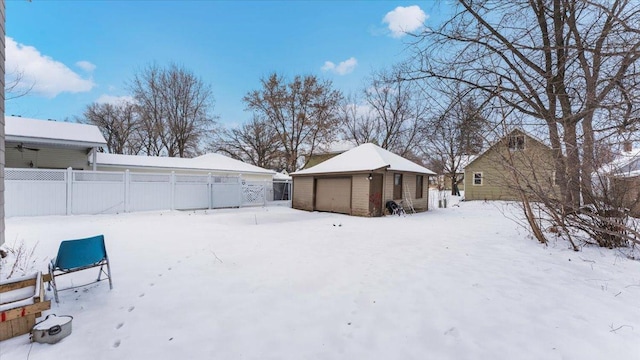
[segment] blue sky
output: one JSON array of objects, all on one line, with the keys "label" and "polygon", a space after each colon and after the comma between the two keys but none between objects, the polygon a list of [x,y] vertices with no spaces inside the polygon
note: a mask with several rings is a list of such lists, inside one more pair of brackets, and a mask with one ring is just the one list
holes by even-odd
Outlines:
[{"label": "blue sky", "polygon": [[407,45],[409,39],[401,30],[419,31],[422,25],[432,26],[445,9],[441,2],[371,1],[316,1],[308,2],[286,1],[81,1],[8,0],[7,5],[7,82],[18,72],[23,74],[22,85],[34,86],[27,96],[7,101],[6,114],[27,117],[61,120],[81,115],[86,105],[96,101],[103,102],[128,96],[127,83],[137,71],[154,62],[162,66],[174,62],[187,68],[211,86],[216,101],[214,112],[223,124],[238,124],[250,118],[250,114],[244,111],[243,96],[249,91],[259,88],[259,79],[275,71],[290,78],[295,75],[312,74],[332,81],[335,88],[347,93],[359,90],[372,71],[391,66],[409,56]]}]

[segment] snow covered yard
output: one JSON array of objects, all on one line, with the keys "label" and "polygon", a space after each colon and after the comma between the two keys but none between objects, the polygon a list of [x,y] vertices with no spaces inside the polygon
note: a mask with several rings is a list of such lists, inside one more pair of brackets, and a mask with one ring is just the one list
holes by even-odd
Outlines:
[{"label": "snow covered yard", "polygon": [[561,241],[544,248],[500,212],[518,211],[503,203],[464,202],[460,206],[403,217],[361,218],[325,213],[310,213],[283,207],[249,208],[213,211],[145,213],[96,216],[21,218],[7,219],[7,243],[21,242],[36,247],[36,269],[46,271],[47,260],[56,254],[59,241],[104,233],[112,266],[114,289],[110,291],[106,282],[60,293],[60,305],[53,303],[49,313],[74,316],[72,334],[56,345],[30,344],[27,335],[0,342],[1,360],[28,359],[403,359],[640,359],[640,262],[617,256],[615,251],[590,248],[574,253]]}]

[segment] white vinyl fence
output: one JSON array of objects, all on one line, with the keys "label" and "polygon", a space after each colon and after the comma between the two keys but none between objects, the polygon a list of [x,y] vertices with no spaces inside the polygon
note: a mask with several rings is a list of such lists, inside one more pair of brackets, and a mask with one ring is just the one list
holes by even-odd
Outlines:
[{"label": "white vinyl fence", "polygon": [[228,176],[164,174],[121,172],[87,171],[36,169],[20,169],[6,168],[5,173],[5,213],[7,217],[19,216],[97,214],[159,210],[174,210],[205,209],[263,205],[268,201],[273,200],[273,186],[271,182],[252,182],[243,180],[240,176]]}]

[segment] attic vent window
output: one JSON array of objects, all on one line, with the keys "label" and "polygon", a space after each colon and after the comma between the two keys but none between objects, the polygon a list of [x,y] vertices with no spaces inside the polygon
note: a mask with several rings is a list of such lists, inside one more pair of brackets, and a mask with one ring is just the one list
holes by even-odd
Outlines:
[{"label": "attic vent window", "polygon": [[513,136],[509,136],[509,143],[508,145],[510,150],[524,150],[525,146],[525,140],[524,135],[515,135]]}]

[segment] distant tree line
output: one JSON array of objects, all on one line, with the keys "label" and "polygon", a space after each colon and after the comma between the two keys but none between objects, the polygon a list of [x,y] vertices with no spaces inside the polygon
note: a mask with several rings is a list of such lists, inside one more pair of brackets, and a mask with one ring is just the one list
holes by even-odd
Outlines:
[{"label": "distant tree line", "polygon": [[163,67],[153,64],[136,73],[128,87],[133,96],[133,101],[121,101],[115,104],[109,103],[93,103],[87,106],[79,121],[99,126],[107,142],[109,153],[178,157],[193,157],[201,152],[202,144],[213,136],[217,128],[216,118],[213,114],[214,98],[210,87],[189,70],[175,64]]},{"label": "distant tree line", "polygon": [[[211,89],[192,73],[176,65],[164,68],[153,65],[136,74],[129,85],[135,101],[118,105],[92,104],[87,107],[82,120],[99,126],[107,139],[110,152],[189,157],[205,151],[216,151],[262,167],[291,172],[304,167],[311,155],[327,151],[337,139],[355,145],[371,142],[449,176],[455,194],[464,155],[478,154],[488,144],[517,126],[538,131],[553,149],[554,175],[560,196],[540,191],[533,200],[529,195],[539,184],[517,172],[512,173],[513,182],[521,185],[523,210],[532,233],[542,243],[548,242],[544,222],[552,218],[550,228],[556,228],[577,247],[570,237],[579,230],[600,245],[612,244],[595,239],[601,235],[581,219],[595,219],[582,210],[587,206],[598,216],[618,207],[594,180],[602,166],[611,159],[617,143],[637,137],[640,116],[640,2],[627,0],[504,1],[496,0],[457,0],[451,18],[412,36],[412,56],[393,67],[372,72],[358,93],[344,94],[333,88],[333,84],[314,75],[296,75],[290,78],[275,72],[261,79],[257,88],[248,92],[243,99],[250,119],[239,126],[224,128],[215,122]],[[613,246],[625,245],[628,238],[621,237]]]}]

